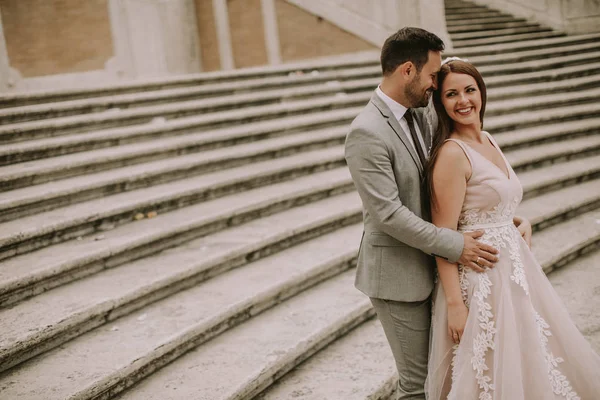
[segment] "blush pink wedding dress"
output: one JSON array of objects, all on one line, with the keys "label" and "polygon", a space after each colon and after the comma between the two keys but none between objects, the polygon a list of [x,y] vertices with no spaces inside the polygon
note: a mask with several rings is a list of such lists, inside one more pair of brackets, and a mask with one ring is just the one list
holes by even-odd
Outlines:
[{"label": "blush pink wedding dress", "polygon": [[[433,310],[429,362],[429,375],[425,384],[429,400],[566,400],[600,400],[600,358],[578,330],[539,264],[511,221],[522,198],[522,188],[516,175],[502,154],[509,175],[461,140],[450,139],[462,147],[472,166],[472,175],[467,184],[466,194],[459,221],[459,231],[485,230],[485,234],[480,240],[500,250],[499,260],[493,269],[480,274],[459,265],[460,284],[463,300],[470,309],[464,333],[459,346],[453,343],[447,334],[447,306],[441,281],[437,281],[433,296]],[[493,145],[500,151],[491,135],[484,133]]]}]

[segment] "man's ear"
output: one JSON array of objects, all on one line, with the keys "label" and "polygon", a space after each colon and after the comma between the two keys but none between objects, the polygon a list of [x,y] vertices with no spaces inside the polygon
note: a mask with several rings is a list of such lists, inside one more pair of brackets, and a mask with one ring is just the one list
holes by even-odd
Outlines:
[{"label": "man's ear", "polygon": [[408,61],[398,66],[397,70],[394,72],[404,79],[408,79],[408,80],[412,79],[412,78],[416,72],[416,66],[410,61]]}]

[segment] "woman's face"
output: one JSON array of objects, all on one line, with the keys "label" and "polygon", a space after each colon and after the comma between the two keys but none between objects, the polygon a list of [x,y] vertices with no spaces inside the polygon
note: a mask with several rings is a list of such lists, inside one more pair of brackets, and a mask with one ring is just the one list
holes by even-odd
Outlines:
[{"label": "woman's face", "polygon": [[475,80],[472,76],[465,74],[451,72],[446,76],[441,89],[441,101],[449,117],[458,124],[463,125],[473,125],[480,126],[480,112],[482,104],[481,93]]}]

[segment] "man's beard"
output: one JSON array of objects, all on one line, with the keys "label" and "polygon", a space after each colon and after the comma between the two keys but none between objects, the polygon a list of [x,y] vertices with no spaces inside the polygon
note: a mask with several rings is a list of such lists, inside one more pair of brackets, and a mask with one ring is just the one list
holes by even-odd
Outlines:
[{"label": "man's beard", "polygon": [[425,107],[428,105],[431,92],[431,88],[424,92],[422,91],[422,87],[420,84],[420,79],[416,78],[405,87],[405,95],[411,104],[411,108]]}]

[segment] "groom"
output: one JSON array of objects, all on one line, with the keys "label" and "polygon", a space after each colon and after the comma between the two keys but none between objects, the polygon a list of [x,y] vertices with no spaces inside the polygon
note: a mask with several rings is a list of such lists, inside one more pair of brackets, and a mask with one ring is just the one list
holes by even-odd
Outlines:
[{"label": "groom", "polygon": [[354,183],[362,200],[364,213],[364,230],[359,252],[355,286],[369,297],[380,320],[396,361],[399,377],[397,390],[399,399],[424,399],[424,382],[426,378],[431,314],[430,296],[434,285],[435,256],[462,264],[480,272],[497,262],[496,250],[476,240],[483,232],[461,234],[456,231],[437,227],[430,223],[429,201],[423,179],[428,150],[437,120],[432,110],[425,108],[436,85],[436,75],[440,68],[444,44],[436,35],[418,28],[403,28],[386,40],[381,51],[382,80],[368,104],[353,122],[346,140],[345,155]]}]

